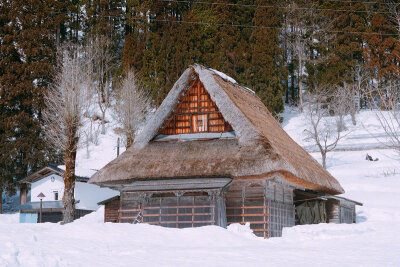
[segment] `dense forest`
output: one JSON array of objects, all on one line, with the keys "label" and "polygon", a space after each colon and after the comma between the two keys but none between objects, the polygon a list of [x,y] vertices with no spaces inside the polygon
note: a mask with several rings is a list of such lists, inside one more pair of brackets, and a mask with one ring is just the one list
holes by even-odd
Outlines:
[{"label": "dense forest", "polygon": [[12,192],[16,182],[47,163],[60,161],[60,151],[47,143],[43,133],[44,124],[42,117],[44,95],[53,81],[56,68],[57,47],[67,43],[91,43],[102,35],[112,40],[112,49],[115,53],[117,62],[112,72],[112,82],[116,85],[127,70],[133,69],[142,85],[151,97],[153,107],[159,105],[185,68],[194,63],[198,63],[225,73],[253,90],[275,115],[283,111],[285,103],[302,107],[303,96],[317,83],[328,84],[333,89],[346,85],[357,85],[356,95],[363,99],[362,86],[375,85],[383,87],[393,84],[399,76],[400,49],[398,5],[392,1],[328,0],[290,0],[286,1],[270,0],[203,0],[199,1],[183,0],[73,0],[66,1],[48,0],[5,0],[0,2],[0,192],[4,189]]}]

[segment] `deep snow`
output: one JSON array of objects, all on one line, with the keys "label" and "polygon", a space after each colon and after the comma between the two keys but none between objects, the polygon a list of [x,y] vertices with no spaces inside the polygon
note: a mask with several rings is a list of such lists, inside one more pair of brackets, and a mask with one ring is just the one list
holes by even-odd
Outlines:
[{"label": "deep snow", "polygon": [[[388,149],[376,149],[365,151],[348,151],[332,152],[328,154],[328,169],[340,182],[346,190],[345,196],[364,203],[364,207],[357,207],[357,224],[346,225],[326,224],[299,226],[284,229],[283,237],[264,240],[251,234],[247,226],[233,225],[227,229],[211,226],[189,229],[172,229],[142,224],[140,225],[102,223],[104,210],[88,215],[68,225],[50,224],[18,224],[18,215],[0,215],[0,266],[184,266],[400,266],[400,162],[395,151]],[[296,126],[302,119],[293,113],[284,125],[285,129],[298,141],[303,144],[301,133]],[[366,152],[380,160],[373,162],[364,160]],[[367,130],[361,127],[357,128],[358,134],[367,134]],[[367,141],[378,143],[373,137]],[[319,153],[311,154],[319,160]],[[372,117],[363,113],[359,117]],[[371,121],[371,128],[378,126]],[[353,139],[352,143],[357,144],[359,140]]]}]

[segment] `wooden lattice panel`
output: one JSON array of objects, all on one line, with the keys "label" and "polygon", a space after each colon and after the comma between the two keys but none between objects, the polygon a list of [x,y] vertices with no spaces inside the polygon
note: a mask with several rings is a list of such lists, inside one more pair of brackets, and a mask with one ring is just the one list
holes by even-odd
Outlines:
[{"label": "wooden lattice panel", "polygon": [[[266,186],[257,183],[251,184],[241,184],[233,183],[229,188],[226,195],[226,204],[227,224],[236,223],[244,224],[248,222],[255,235],[266,238],[281,236],[283,227],[289,227],[294,226],[295,218],[293,205],[267,199],[266,194]],[[272,194],[276,195],[278,186],[273,186]]]},{"label": "wooden lattice panel", "polygon": [[159,133],[166,135],[197,133],[207,132],[211,133],[222,132],[228,132],[232,131],[232,127],[224,119],[222,115],[201,82],[197,79],[191,88],[179,99],[177,108],[175,109],[173,113],[165,123]]}]

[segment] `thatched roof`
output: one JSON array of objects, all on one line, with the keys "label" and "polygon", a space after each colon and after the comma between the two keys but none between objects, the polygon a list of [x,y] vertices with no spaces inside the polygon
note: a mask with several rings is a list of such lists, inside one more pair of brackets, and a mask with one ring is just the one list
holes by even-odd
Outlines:
[{"label": "thatched roof", "polygon": [[[240,85],[210,69],[197,65],[188,68],[179,79],[152,118],[137,137],[133,146],[96,173],[90,178],[89,183],[104,185],[116,183],[128,183],[135,180],[172,178],[205,177],[229,177],[236,178],[257,177],[262,178],[278,174],[289,183],[303,188],[327,192],[333,194],[344,193],[343,189],[335,178],[330,175],[327,171],[302,148],[288,136],[257,96],[248,89]],[[236,135],[233,139],[195,140],[183,142],[158,142],[152,141],[157,134],[164,121],[169,118],[177,104],[179,97],[188,89],[189,81],[194,76],[198,76],[225,119],[232,127]]]}]

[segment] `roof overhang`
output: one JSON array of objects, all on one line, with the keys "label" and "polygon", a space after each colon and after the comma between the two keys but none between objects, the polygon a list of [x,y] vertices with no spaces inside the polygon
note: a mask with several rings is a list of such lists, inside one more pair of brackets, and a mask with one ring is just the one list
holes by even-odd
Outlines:
[{"label": "roof overhang", "polygon": [[[25,178],[18,182],[23,183],[33,183],[51,175],[55,174],[59,176],[63,175],[65,171],[55,166],[51,165],[49,165],[31,174]],[[76,177],[76,181],[81,182],[87,182],[89,179],[89,177],[75,176]]]},{"label": "roof overhang", "polygon": [[118,196],[117,194],[116,196],[109,198],[97,203],[97,205],[103,205],[114,200],[116,200],[120,198],[119,194]]},{"label": "roof overhang", "polygon": [[107,184],[106,182],[100,186],[104,186],[119,190],[145,191],[153,191],[174,190],[211,189],[222,188],[229,184],[232,180],[232,178],[222,177],[220,178],[189,178],[167,179],[159,179],[143,180],[133,181],[129,183],[118,184],[114,183]]},{"label": "roof overhang", "polygon": [[296,202],[300,202],[310,200],[326,200],[324,201],[331,199],[336,200],[343,203],[351,203],[355,205],[363,206],[363,203],[353,200],[343,197],[335,195],[333,195],[321,192],[317,192],[309,190],[301,191],[299,190],[295,190],[298,192],[300,191],[300,194],[306,196],[306,198],[295,201]]}]

